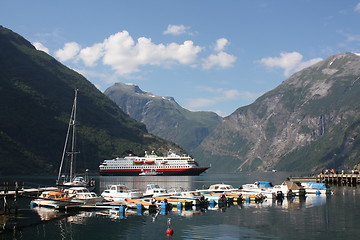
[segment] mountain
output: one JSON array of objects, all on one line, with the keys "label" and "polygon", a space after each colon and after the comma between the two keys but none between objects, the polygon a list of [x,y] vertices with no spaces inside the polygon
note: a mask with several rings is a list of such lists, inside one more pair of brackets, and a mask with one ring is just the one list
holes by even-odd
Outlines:
[{"label": "mountain", "polygon": [[159,154],[167,152],[169,148],[183,154],[183,150],[174,144],[148,133],[144,124],[137,122],[119,109],[117,105],[102,93],[86,79],[76,72],[66,67],[44,52],[36,50],[30,42],[10,30],[0,26],[0,165],[0,174],[55,174],[59,167],[75,90],[79,88],[78,97],[78,109],[77,118],[79,123],[77,137],[80,148],[77,164],[83,169],[88,167],[90,171],[97,172],[99,163],[104,159],[122,155],[131,151],[135,154],[143,155],[145,150],[154,150]]},{"label": "mountain", "polygon": [[171,97],[162,97],[154,95],[152,93],[143,91],[136,85],[120,83],[117,83],[107,89],[104,93],[118,105],[122,110],[133,118],[145,124],[149,132],[167,140],[174,142],[190,152],[198,146],[202,141],[222,120],[222,118],[213,112],[193,112],[183,108]]},{"label": "mountain", "polygon": [[250,171],[275,169],[280,170],[310,170],[317,171],[323,168],[352,168],[360,162],[359,156],[360,152],[360,56],[352,53],[339,53],[324,60],[293,75],[276,88],[260,97],[252,104],[238,109],[230,115],[207,136],[193,153],[199,159],[205,159],[212,164],[212,169],[219,171]]}]

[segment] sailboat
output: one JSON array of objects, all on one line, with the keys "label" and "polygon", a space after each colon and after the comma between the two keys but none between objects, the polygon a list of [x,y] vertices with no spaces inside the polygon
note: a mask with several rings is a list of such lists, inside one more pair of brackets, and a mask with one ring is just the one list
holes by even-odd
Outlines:
[{"label": "sailboat", "polygon": [[[58,186],[69,187],[94,187],[95,183],[92,178],[89,182],[88,175],[88,169],[84,175],[76,175],[75,172],[76,160],[76,156],[79,152],[76,151],[76,124],[77,102],[77,97],[78,89],[75,90],[75,95],[71,113],[67,131],[62,157],[58,174],[57,183]],[[68,172],[65,173],[65,165],[69,164],[68,168]]]}]

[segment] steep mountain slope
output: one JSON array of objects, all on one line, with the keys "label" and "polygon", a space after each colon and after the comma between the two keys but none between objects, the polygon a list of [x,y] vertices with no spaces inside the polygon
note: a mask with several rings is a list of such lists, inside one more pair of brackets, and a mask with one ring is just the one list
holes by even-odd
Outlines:
[{"label": "steep mountain slope", "polygon": [[202,143],[194,153],[200,159],[210,160],[214,169],[221,171],[228,171],[232,169],[237,171],[250,170],[268,170],[274,168],[281,170],[317,170],[328,167],[343,168],[351,168],[359,162],[360,144],[359,134],[360,129],[360,56],[352,53],[340,53],[295,74],[276,88],[260,97],[252,104],[238,109],[224,120]]},{"label": "steep mountain slope", "polygon": [[87,168],[97,172],[99,163],[105,158],[120,156],[128,150],[140,155],[146,150],[155,150],[159,153],[164,153],[170,148],[181,151],[177,146],[148,133],[144,125],[135,121],[125,114],[110,100],[81,75],[66,67],[44,52],[36,50],[28,41],[12,31],[0,26],[0,149],[0,174],[52,174],[56,172],[59,166],[69,117],[74,96],[74,89],[79,89],[78,100],[78,117],[79,121],[78,132],[78,141],[81,147],[78,162],[82,169]]},{"label": "steep mountain slope", "polygon": [[145,124],[149,132],[168,140],[176,143],[185,149],[190,152],[199,145],[204,138],[223,120],[217,114],[210,112],[192,112],[183,108],[171,97],[162,97],[156,96],[151,93],[142,91],[138,86],[129,84],[117,83],[107,89],[104,93],[111,99],[125,112],[135,119]]}]

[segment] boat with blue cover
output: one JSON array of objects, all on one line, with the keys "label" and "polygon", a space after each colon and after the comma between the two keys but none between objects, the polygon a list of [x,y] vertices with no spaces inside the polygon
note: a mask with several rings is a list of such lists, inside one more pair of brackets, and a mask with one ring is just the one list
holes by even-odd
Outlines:
[{"label": "boat with blue cover", "polygon": [[250,193],[248,192],[258,193],[262,194],[264,196],[268,199],[275,199],[279,198],[279,195],[283,196],[283,193],[280,189],[281,193],[280,194],[279,190],[274,190],[274,187],[272,183],[268,181],[258,181],[252,184],[246,184],[242,185],[241,189],[243,193],[245,192]]},{"label": "boat with blue cover", "polygon": [[316,195],[325,194],[332,194],[333,192],[328,184],[324,183],[310,182],[304,182],[300,184],[304,187],[307,194],[318,194]]}]

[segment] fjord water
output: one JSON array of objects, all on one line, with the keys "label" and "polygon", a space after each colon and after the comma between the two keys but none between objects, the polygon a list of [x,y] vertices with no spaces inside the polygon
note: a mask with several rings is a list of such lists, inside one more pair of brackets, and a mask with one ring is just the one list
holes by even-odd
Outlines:
[{"label": "fjord water", "polygon": [[[14,233],[1,234],[0,239],[143,239],[358,239],[360,235],[359,221],[360,217],[360,186],[332,186],[335,194],[330,196],[308,196],[304,199],[297,198],[280,202],[268,200],[262,203],[246,203],[239,205],[232,205],[222,209],[216,208],[210,208],[204,211],[194,209],[190,210],[174,210],[168,213],[155,213],[128,211],[123,218],[116,214],[109,215],[106,211],[99,212],[89,211],[59,213],[51,209],[33,209],[45,219],[50,219],[55,216],[62,216],[51,220],[41,222],[18,230]],[[290,176],[300,176],[300,173],[274,172],[267,172],[263,173],[213,174],[204,174],[200,176],[193,176],[169,177],[163,176],[109,177],[96,177],[97,184],[95,192],[100,193],[110,184],[124,183],[130,188],[145,189],[147,183],[155,183],[164,188],[179,187],[190,190],[198,189],[218,183],[225,183],[238,187],[244,184],[262,180],[270,181],[274,184],[279,184]],[[31,180],[40,184],[51,184],[52,179],[46,178],[27,178],[18,180],[27,182]],[[170,226],[174,231],[173,236],[166,236],[169,219]],[[28,202],[23,208],[30,208]]]}]

